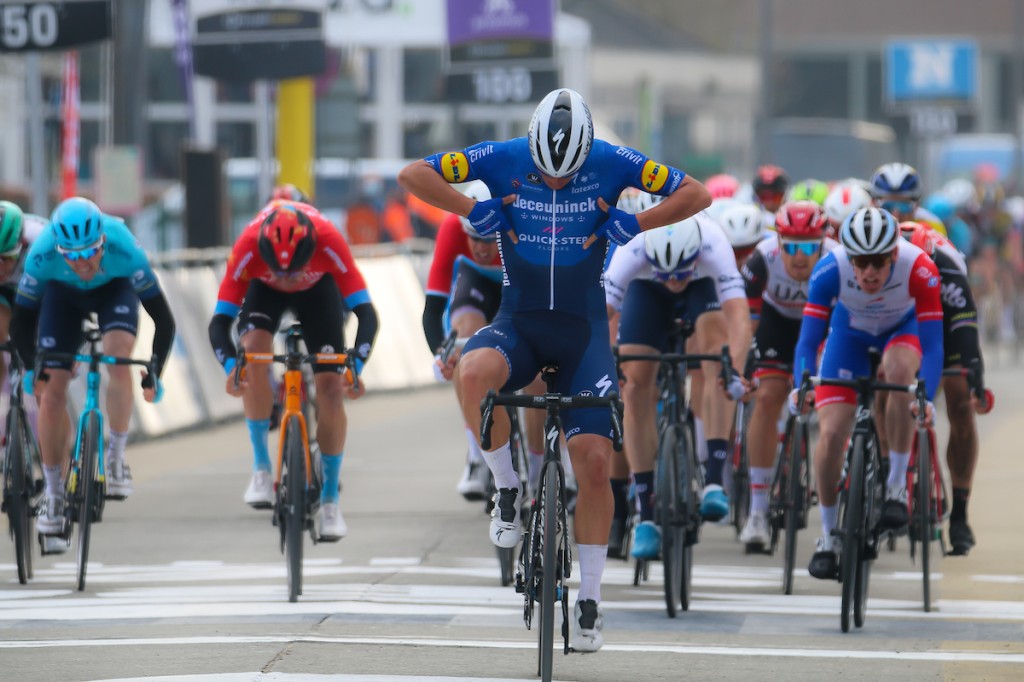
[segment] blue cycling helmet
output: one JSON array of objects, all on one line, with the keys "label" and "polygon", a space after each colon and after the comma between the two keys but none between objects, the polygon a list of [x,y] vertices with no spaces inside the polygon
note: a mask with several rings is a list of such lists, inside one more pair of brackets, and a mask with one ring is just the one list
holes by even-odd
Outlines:
[{"label": "blue cycling helmet", "polygon": [[918,201],[922,193],[922,182],[917,170],[908,164],[900,163],[889,163],[881,166],[874,173],[871,180],[871,193],[877,199],[894,196],[913,201]]},{"label": "blue cycling helmet", "polygon": [[923,203],[923,207],[935,215],[938,219],[947,224],[954,218],[955,211],[955,207],[952,201],[944,195],[936,193],[927,197]]},{"label": "blue cycling helmet", "polygon": [[70,250],[78,250],[89,246],[97,242],[102,237],[102,213],[96,204],[89,200],[81,197],[73,197],[62,202],[55,208],[51,216],[51,227],[59,247]]}]

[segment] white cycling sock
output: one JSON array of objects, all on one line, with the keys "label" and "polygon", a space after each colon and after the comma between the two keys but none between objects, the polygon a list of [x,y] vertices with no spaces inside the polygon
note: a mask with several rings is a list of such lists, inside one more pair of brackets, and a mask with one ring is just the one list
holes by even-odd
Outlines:
[{"label": "white cycling sock", "polygon": [[520,489],[520,479],[513,466],[510,445],[507,441],[495,450],[490,452],[482,451],[482,456],[494,476],[496,486],[500,489]]},{"label": "white cycling sock", "polygon": [[110,431],[107,444],[107,462],[114,461],[123,460],[126,443],[129,434],[126,432],[120,432]]},{"label": "white cycling sock", "polygon": [[890,452],[889,458],[890,466],[887,481],[887,488],[902,488],[906,487],[907,470],[910,456],[909,452],[903,453]]},{"label": "white cycling sock", "polygon": [[704,436],[704,427],[703,420],[699,417],[694,417],[694,434],[698,459],[699,463],[705,463],[708,458],[707,442]]},{"label": "white cycling sock", "polygon": [[838,516],[838,505],[827,506],[821,503],[820,507],[821,523],[824,538],[830,537],[832,530],[836,527]]},{"label": "white cycling sock", "polygon": [[601,581],[607,555],[607,545],[587,545],[579,544],[578,548],[581,577],[577,600],[593,600],[600,603],[601,599]]},{"label": "white cycling sock", "polygon": [[545,454],[544,450],[536,451],[530,449],[528,452],[528,479],[531,487],[535,492],[538,488]]},{"label": "white cycling sock", "polygon": [[751,502],[751,512],[762,514],[767,513],[769,504],[769,494],[772,482],[773,474],[773,469],[770,467],[749,467]]},{"label": "white cycling sock", "polygon": [[469,446],[468,453],[468,463],[477,463],[483,461],[483,457],[482,457],[477,434],[472,428],[465,426],[466,433]]},{"label": "white cycling sock", "polygon": [[52,496],[58,496],[62,494],[63,488],[63,467],[58,465],[54,467],[44,465],[43,469],[46,487],[46,494]]}]

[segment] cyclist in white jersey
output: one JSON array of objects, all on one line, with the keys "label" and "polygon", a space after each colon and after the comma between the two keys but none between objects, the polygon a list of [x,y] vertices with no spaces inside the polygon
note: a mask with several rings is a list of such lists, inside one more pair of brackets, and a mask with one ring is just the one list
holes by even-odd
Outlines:
[{"label": "cyclist in white jersey", "polygon": [[[693,325],[697,353],[716,353],[728,342],[734,367],[742,367],[751,343],[751,328],[743,281],[736,266],[733,250],[720,226],[703,212],[680,223],[641,235],[617,250],[605,274],[605,291],[610,320],[619,315],[619,347],[622,354],[653,354],[665,350],[669,333],[677,317]],[[625,408],[624,427],[627,454],[633,474],[641,523],[636,527],[632,553],[637,558],[654,558],[660,549],[660,532],[653,522],[653,474],[657,448],[655,363],[623,363]],[[728,398],[739,399],[747,392],[742,378],[736,374],[725,390],[705,390],[692,401],[703,401],[709,456],[701,507],[703,517],[714,522],[726,516],[729,507],[722,480],[733,408]],[[720,371],[717,363],[706,362],[701,365],[706,377],[716,377]]]},{"label": "cyclist in white jersey", "polygon": [[[24,214],[16,204],[8,201],[0,201],[0,342],[6,342],[9,336],[10,324],[18,283],[24,271],[25,259],[28,249],[47,225],[48,221],[44,218],[30,214]],[[6,374],[7,363],[0,362],[0,385],[2,385]]]}]

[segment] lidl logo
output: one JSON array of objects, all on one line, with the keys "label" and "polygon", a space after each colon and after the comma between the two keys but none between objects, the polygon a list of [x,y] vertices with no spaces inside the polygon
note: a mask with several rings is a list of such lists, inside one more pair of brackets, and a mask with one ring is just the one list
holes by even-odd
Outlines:
[{"label": "lidl logo", "polygon": [[669,175],[668,167],[648,159],[643,166],[641,176],[641,180],[646,191],[653,193],[662,189]]},{"label": "lidl logo", "polygon": [[469,164],[465,154],[458,152],[451,152],[446,154],[442,157],[441,168],[444,178],[450,183],[461,183],[466,181],[469,173]]}]

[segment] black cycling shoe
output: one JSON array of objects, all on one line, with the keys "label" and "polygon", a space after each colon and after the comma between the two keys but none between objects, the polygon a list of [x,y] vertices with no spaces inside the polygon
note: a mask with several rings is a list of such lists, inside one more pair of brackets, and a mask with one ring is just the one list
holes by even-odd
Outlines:
[{"label": "black cycling shoe", "polygon": [[838,552],[834,549],[835,541],[828,541],[824,538],[819,538],[817,542],[817,550],[812,557],[808,567],[809,574],[815,578],[823,580],[834,580],[838,579],[839,567]]},{"label": "black cycling shoe", "polygon": [[961,520],[955,521],[951,520],[949,527],[949,536],[952,549],[950,553],[951,556],[966,556],[975,544],[975,538],[972,530],[965,520]]},{"label": "black cycling shoe", "polygon": [[883,504],[881,516],[879,523],[880,528],[884,530],[899,530],[904,529],[908,526],[909,520],[909,512],[907,502],[907,494],[906,489],[898,489],[889,491]]}]

